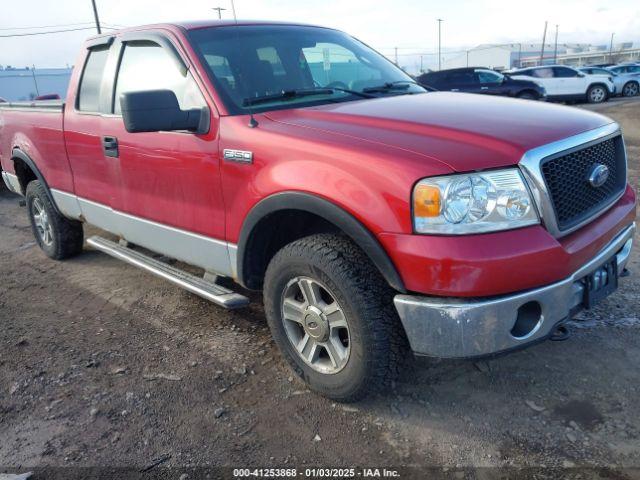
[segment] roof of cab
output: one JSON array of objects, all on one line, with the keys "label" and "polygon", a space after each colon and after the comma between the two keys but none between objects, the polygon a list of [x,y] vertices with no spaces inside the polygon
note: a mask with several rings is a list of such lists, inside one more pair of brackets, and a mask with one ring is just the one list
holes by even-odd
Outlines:
[{"label": "roof of cab", "polygon": [[188,30],[216,27],[225,26],[230,26],[239,25],[243,26],[254,25],[264,25],[287,26],[318,26],[304,23],[258,20],[240,20],[236,21],[232,20],[198,20],[196,21],[192,21],[176,22],[172,24]]},{"label": "roof of cab", "polygon": [[101,39],[113,37],[121,33],[159,28],[160,29],[165,28],[174,29],[193,30],[216,27],[233,26],[257,26],[261,25],[286,26],[312,27],[321,28],[330,28],[316,25],[294,22],[287,22],[256,20],[197,20],[193,21],[169,22],[163,23],[142,25],[127,27],[92,36],[87,39],[89,42]]}]

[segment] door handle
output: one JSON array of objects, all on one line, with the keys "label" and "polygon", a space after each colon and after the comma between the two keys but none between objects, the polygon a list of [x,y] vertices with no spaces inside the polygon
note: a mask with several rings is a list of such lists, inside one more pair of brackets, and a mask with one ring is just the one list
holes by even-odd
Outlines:
[{"label": "door handle", "polygon": [[116,137],[106,136],[102,138],[103,153],[104,151],[105,156],[114,157],[116,158],[119,157],[118,141]]},{"label": "door handle", "polygon": [[487,90],[490,88],[486,86],[484,86],[480,88],[483,90]]},{"label": "door handle", "polygon": [[449,91],[455,92],[458,92],[459,90],[458,88],[454,88]]}]

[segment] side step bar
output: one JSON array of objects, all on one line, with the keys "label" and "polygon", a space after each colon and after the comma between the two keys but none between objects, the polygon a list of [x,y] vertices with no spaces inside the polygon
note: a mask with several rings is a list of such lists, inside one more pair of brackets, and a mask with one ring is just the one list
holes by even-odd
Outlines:
[{"label": "side step bar", "polygon": [[244,307],[249,304],[249,298],[227,289],[221,286],[204,280],[189,273],[166,264],[134,250],[97,236],[93,236],[87,240],[88,244],[94,248],[122,261],[145,270],[201,297],[228,309],[234,309]]}]

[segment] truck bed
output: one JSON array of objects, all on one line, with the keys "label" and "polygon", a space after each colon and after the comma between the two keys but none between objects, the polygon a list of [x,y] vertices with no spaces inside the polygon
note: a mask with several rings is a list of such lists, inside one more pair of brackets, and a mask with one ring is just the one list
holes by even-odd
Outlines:
[{"label": "truck bed", "polygon": [[14,150],[18,148],[31,158],[51,188],[56,188],[66,191],[73,191],[73,183],[70,168],[66,154],[64,134],[64,111],[65,103],[59,100],[0,103],[0,162],[2,171],[15,175],[15,164],[12,160]]}]

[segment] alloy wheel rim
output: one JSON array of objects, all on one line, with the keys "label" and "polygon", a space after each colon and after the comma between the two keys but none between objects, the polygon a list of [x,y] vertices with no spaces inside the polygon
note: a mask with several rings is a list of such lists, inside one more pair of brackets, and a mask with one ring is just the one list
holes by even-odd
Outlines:
[{"label": "alloy wheel rim", "polygon": [[345,313],[337,301],[335,296],[328,288],[317,281],[308,277],[296,277],[287,284],[284,290],[281,303],[282,319],[288,339],[299,357],[314,370],[324,374],[335,374],[343,370],[349,360],[351,343],[349,329]]},{"label": "alloy wheel rim", "polygon": [[639,87],[638,84],[632,83],[627,85],[624,88],[624,92],[623,92],[625,96],[634,96],[638,94]]},{"label": "alloy wheel rim", "polygon": [[53,235],[52,226],[50,222],[46,211],[40,199],[36,198],[33,202],[33,213],[34,223],[40,239],[46,246],[50,246],[53,242]]},{"label": "alloy wheel rim", "polygon": [[591,97],[592,101],[597,102],[601,102],[604,98],[604,91],[603,89],[598,87],[599,88],[594,88],[591,92]]}]

